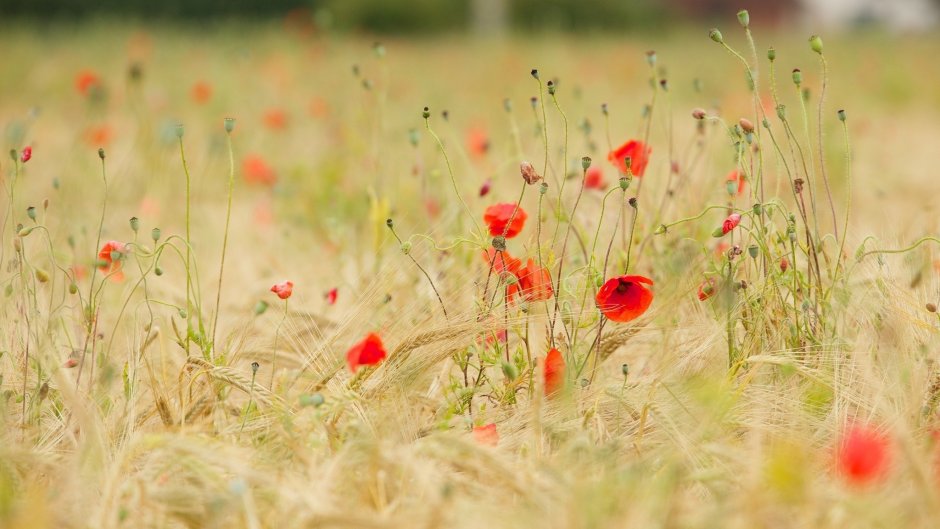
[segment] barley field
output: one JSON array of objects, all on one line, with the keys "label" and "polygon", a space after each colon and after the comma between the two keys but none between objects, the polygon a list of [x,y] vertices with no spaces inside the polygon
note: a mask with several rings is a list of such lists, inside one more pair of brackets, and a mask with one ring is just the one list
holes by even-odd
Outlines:
[{"label": "barley field", "polygon": [[0,528],[298,528],[329,527],[786,528],[935,527],[940,516],[940,177],[940,68],[938,35],[902,37],[874,32],[809,35],[796,30],[750,28],[744,15],[712,30],[695,24],[641,34],[388,38],[312,33],[304,25],[228,23],[199,28],[94,22],[76,25],[6,27],[0,37],[0,123],[3,127],[0,347]]}]

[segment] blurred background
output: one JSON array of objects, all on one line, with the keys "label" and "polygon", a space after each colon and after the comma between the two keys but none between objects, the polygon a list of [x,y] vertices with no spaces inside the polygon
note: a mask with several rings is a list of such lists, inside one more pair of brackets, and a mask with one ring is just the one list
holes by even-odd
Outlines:
[{"label": "blurred background", "polygon": [[75,21],[98,17],[134,17],[151,20],[155,17],[178,20],[233,18],[289,18],[293,23],[315,29],[332,29],[378,33],[429,33],[455,31],[498,33],[510,30],[598,31],[654,30],[683,19],[705,24],[712,20],[724,20],[741,8],[749,9],[753,19],[764,25],[803,23],[840,27],[880,25],[899,31],[929,31],[937,26],[940,0],[775,0],[771,1],[737,0],[161,0],[0,0],[0,14],[9,25],[22,17],[52,21]]}]

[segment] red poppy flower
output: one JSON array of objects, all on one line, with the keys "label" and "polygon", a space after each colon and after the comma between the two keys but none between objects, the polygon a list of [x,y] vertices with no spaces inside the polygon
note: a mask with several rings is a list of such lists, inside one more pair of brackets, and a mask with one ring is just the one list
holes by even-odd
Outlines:
[{"label": "red poppy flower", "polygon": [[468,130],[466,138],[466,148],[470,154],[477,158],[481,158],[485,156],[489,150],[490,144],[488,137],[485,130],[479,127],[474,127]]},{"label": "red poppy flower", "polygon": [[75,79],[75,86],[79,93],[84,96],[88,95],[94,87],[100,86],[100,80],[97,74],[89,70],[85,70],[78,74]]},{"label": "red poppy flower", "polygon": [[593,165],[587,169],[584,181],[584,187],[588,189],[594,189],[601,190],[605,189],[607,185],[604,179],[603,171],[599,165]]},{"label": "red poppy flower", "polygon": [[643,284],[653,285],[652,280],[643,276],[635,275],[626,275],[610,279],[600,288],[595,298],[596,304],[603,314],[612,321],[621,322],[628,322],[642,315],[652,303],[653,295]]},{"label": "red poppy flower", "polygon": [[700,301],[704,301],[710,298],[715,292],[716,286],[716,282],[714,278],[707,278],[698,288],[698,298]]},{"label": "red poppy flower", "polygon": [[482,197],[486,196],[490,191],[491,189],[491,180],[488,179],[480,188],[479,192],[479,196]]},{"label": "red poppy flower", "polygon": [[326,293],[325,297],[329,305],[335,305],[338,295],[338,288],[334,287]]},{"label": "red poppy flower", "polygon": [[85,139],[88,144],[93,147],[101,147],[109,145],[113,137],[113,130],[107,125],[102,125],[98,126],[94,126],[85,130]]},{"label": "red poppy flower", "polygon": [[490,423],[486,425],[474,427],[472,433],[475,440],[481,444],[494,447],[498,445],[499,439],[499,435],[495,423]]},{"label": "red poppy flower", "polygon": [[488,332],[484,333],[484,336],[477,338],[477,344],[488,346],[492,345],[497,342],[505,342],[507,337],[507,332],[504,328],[500,330],[495,332]]},{"label": "red poppy flower", "polygon": [[781,257],[780,262],[779,260],[779,265],[781,272],[786,272],[789,266],[789,263],[786,257]]},{"label": "red poppy flower", "polygon": [[259,184],[267,186],[273,186],[277,179],[275,171],[267,163],[263,158],[257,155],[249,155],[243,161],[242,167],[245,181],[252,184]]},{"label": "red poppy flower", "polygon": [[275,293],[280,299],[285,300],[291,297],[294,284],[290,281],[284,281],[276,284],[271,287],[270,291]]},{"label": "red poppy flower", "polygon": [[440,203],[430,197],[425,200],[424,205],[427,213],[430,219],[435,219],[440,216],[441,208]]},{"label": "red poppy flower", "polygon": [[518,269],[517,274],[523,297],[530,302],[549,300],[553,293],[551,277],[549,270],[538,266],[533,259],[529,258],[525,267]]},{"label": "red poppy flower", "polygon": [[367,366],[375,365],[382,361],[387,355],[380,337],[374,333],[369,333],[363,340],[353,345],[346,353],[347,363],[351,371],[355,373],[360,366]]},{"label": "red poppy flower", "polygon": [[867,426],[852,426],[843,435],[837,453],[837,467],[850,483],[857,485],[864,485],[884,476],[890,462],[889,442],[885,436]]},{"label": "red poppy flower", "polygon": [[728,233],[738,226],[741,219],[741,215],[737,213],[734,213],[730,215],[723,221],[721,229],[721,234],[724,235]]},{"label": "red poppy flower", "polygon": [[482,254],[487,265],[491,265],[494,273],[499,274],[504,272],[508,272],[518,276],[522,267],[521,260],[511,256],[508,251],[497,252],[494,248],[490,247],[487,251]]},{"label": "red poppy flower", "polygon": [[108,277],[115,281],[123,281],[124,275],[121,269],[123,255],[126,250],[126,246],[122,243],[117,241],[108,241],[103,245],[98,254],[98,263],[97,267]]},{"label": "red poppy flower", "polygon": [[24,147],[21,153],[20,159],[22,163],[24,163],[28,162],[31,158],[32,154],[32,150],[31,146],[27,146],[25,147]]},{"label": "red poppy flower", "polygon": [[511,238],[517,236],[522,230],[527,218],[526,212],[519,206],[515,203],[499,203],[490,206],[486,209],[483,217],[485,222],[489,228],[489,233],[493,236],[498,236],[503,235],[507,238]]},{"label": "red poppy flower", "polygon": [[552,348],[546,356],[543,368],[544,387],[545,395],[550,396],[559,392],[564,387],[565,373],[566,365],[562,354],[558,349]]},{"label": "red poppy flower", "polygon": [[730,194],[732,187],[736,182],[737,186],[737,195],[742,196],[744,192],[746,181],[740,174],[737,170],[732,170],[728,175],[726,181]]},{"label": "red poppy flower", "polygon": [[287,124],[287,117],[284,111],[277,109],[271,109],[265,113],[263,120],[266,127],[273,130],[281,130],[285,128]]},{"label": "red poppy flower", "polygon": [[608,154],[608,160],[614,164],[624,175],[627,171],[625,161],[626,156],[631,158],[631,173],[637,177],[642,177],[648,164],[651,148],[642,142],[635,140],[630,140]]},{"label": "red poppy flower", "polygon": [[199,81],[192,86],[191,91],[191,96],[194,101],[199,104],[205,104],[211,99],[213,92],[211,85],[208,83],[203,81]]}]

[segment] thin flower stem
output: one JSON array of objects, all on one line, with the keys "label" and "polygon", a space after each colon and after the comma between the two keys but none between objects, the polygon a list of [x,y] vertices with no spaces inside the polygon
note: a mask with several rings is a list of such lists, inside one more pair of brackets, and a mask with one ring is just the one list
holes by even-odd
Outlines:
[{"label": "thin flower stem", "polygon": [[826,169],[823,144],[823,114],[827,85],[828,75],[827,62],[823,54],[819,54],[822,72],[821,88],[818,109],[817,130],[820,168],[822,177],[825,187],[832,215],[834,234],[837,241],[839,240],[839,236],[838,223],[829,181]]},{"label": "thin flower stem", "polygon": [[846,177],[846,203],[842,236],[839,253],[836,261],[841,263],[845,248],[845,240],[847,236],[849,219],[852,200],[851,156],[851,152],[848,131],[846,122],[842,120],[842,125],[845,153]]},{"label": "thin flower stem", "polygon": [[186,249],[186,308],[187,331],[185,341],[185,350],[188,355],[192,332],[192,313],[191,290],[192,289],[191,264],[191,178],[185,156],[184,146],[183,148],[182,134],[178,138],[182,164],[186,180],[185,197],[185,231],[187,244]]},{"label": "thin flower stem", "polygon": [[870,255],[877,254],[896,254],[905,253],[912,250],[926,242],[934,242],[940,244],[940,238],[932,236],[924,236],[919,239],[909,246],[901,249],[886,249],[866,251],[858,256],[857,262]]},{"label": "thin flower stem", "polygon": [[234,178],[234,156],[231,138],[231,133],[226,133],[229,158],[229,175],[226,220],[224,230],[222,250],[220,261],[219,274],[215,311],[213,319],[211,348],[210,353],[210,361],[214,355],[216,348],[215,340],[220,309],[220,304],[223,281],[224,268],[230,224],[232,205]]},{"label": "thin flower stem", "polygon": [[279,337],[279,333],[288,316],[288,304],[289,298],[284,299],[284,312],[282,317],[276,328],[272,357],[271,377],[271,381],[268,388],[273,392],[275,389],[274,383],[275,379],[277,356],[277,352]]},{"label": "thin flower stem", "polygon": [[440,138],[430,126],[429,118],[425,118],[426,129],[434,139],[438,146],[440,151],[443,155],[450,179],[457,197],[467,214],[473,222],[478,232],[482,234],[483,231],[463,197],[459,189],[452,166],[444,145]]}]

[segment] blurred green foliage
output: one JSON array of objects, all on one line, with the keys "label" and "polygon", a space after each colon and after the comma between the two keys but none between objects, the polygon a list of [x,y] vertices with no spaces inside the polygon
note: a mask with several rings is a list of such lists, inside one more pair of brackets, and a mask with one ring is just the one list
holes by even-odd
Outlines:
[{"label": "blurred green foliage", "polygon": [[[165,19],[180,21],[214,19],[238,19],[275,20],[287,17],[300,22],[342,31],[362,31],[378,33],[428,33],[469,29],[473,24],[473,0],[149,0],[0,0],[0,19],[8,24],[20,17],[54,21],[78,21],[91,17],[128,17],[146,20]],[[526,30],[541,30],[584,31],[597,29],[616,30],[648,26],[662,20],[666,12],[662,2],[654,0],[505,0],[506,26]]]}]

